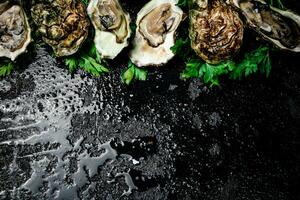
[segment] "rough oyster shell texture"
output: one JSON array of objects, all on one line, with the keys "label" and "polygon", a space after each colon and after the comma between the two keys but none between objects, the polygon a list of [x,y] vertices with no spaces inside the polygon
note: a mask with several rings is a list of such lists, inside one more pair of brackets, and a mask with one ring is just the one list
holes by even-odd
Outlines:
[{"label": "rough oyster shell texture", "polygon": [[288,50],[296,52],[300,52],[300,16],[288,10],[284,11],[268,5],[265,1],[259,0],[231,0],[231,4],[232,4],[243,14],[247,21],[247,24],[258,33],[265,39],[273,43],[277,46],[282,49]]},{"label": "rough oyster shell texture", "polygon": [[26,16],[24,11],[20,5],[13,4],[8,1],[3,1],[5,2],[0,3],[0,57],[5,57],[9,58],[13,61],[21,54],[25,52],[28,45],[31,41],[31,30]]},{"label": "rough oyster shell texture", "polygon": [[89,21],[86,12],[85,7],[80,0],[33,0],[32,4],[31,13],[33,20],[37,24],[39,32],[40,32],[44,41],[52,47],[57,57],[68,56],[76,53],[79,48],[86,38],[88,34]]},{"label": "rough oyster shell texture", "polygon": [[179,25],[182,20],[183,14],[182,10],[177,6],[176,7],[177,1],[175,0],[152,0],[144,6],[139,12],[137,18],[136,25],[137,23],[136,35],[133,41],[133,48],[129,54],[131,61],[139,67],[156,65],[157,66],[167,63],[170,59],[174,57],[173,53],[170,49],[174,44],[175,37],[175,33]]},{"label": "rough oyster shell texture", "polygon": [[96,47],[100,54],[102,58],[114,59],[128,44],[128,40],[131,34],[130,23],[130,18],[129,14],[124,11],[121,6],[118,0],[91,0],[88,6],[87,11],[90,18],[95,29],[95,36],[94,40]]},{"label": "rough oyster shell texture", "polygon": [[237,12],[232,9],[221,0],[193,0],[191,4],[191,8],[189,16],[190,20],[190,25],[189,34],[191,41],[191,46],[200,57],[204,60],[209,63],[214,64],[218,63],[231,57],[239,50],[242,44],[243,38],[243,32],[244,30],[242,21],[239,17]]}]

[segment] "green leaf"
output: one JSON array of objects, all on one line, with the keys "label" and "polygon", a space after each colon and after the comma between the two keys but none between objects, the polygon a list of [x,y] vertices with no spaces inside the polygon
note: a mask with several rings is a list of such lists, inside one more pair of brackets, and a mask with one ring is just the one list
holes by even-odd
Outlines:
[{"label": "green leaf", "polygon": [[91,64],[94,68],[97,68],[95,69],[99,72],[109,72],[109,70],[101,64],[99,63],[94,59],[90,57],[88,57],[88,59]]},{"label": "green leaf", "polygon": [[147,79],[148,71],[145,69],[140,68],[138,67],[130,61],[129,61],[128,65],[128,69],[122,74],[121,78],[122,82],[128,85],[130,85],[134,80],[145,81]]},{"label": "green leaf", "polygon": [[190,46],[190,39],[187,37],[186,39],[180,38],[177,39],[173,47],[171,47],[171,51],[175,54],[181,58],[185,61],[186,61],[195,55],[194,54],[194,53]]},{"label": "green leaf", "polygon": [[200,77],[203,77],[204,83],[207,83],[211,85],[209,86],[213,86],[218,85],[219,87],[219,77],[225,74],[227,74],[231,72],[235,67],[235,63],[231,60],[229,60],[216,64],[210,64],[206,63],[201,66],[199,73]]},{"label": "green leaf", "polygon": [[2,77],[10,75],[13,70],[14,66],[12,62],[13,61],[7,60],[3,60],[5,61],[1,61],[0,64],[0,77]]},{"label": "green leaf", "polygon": [[101,63],[102,59],[101,60],[101,56],[97,50],[96,45],[95,47],[95,43],[92,43],[92,44],[89,50],[88,55],[89,56],[96,59],[97,61],[97,62]]},{"label": "green leaf", "polygon": [[259,70],[262,74],[266,74],[267,78],[269,76],[271,69],[271,63],[269,55],[269,48],[267,47],[259,47],[259,48],[253,51],[246,53],[245,53],[244,57],[237,65],[237,66],[230,75],[232,79],[241,79],[245,76],[246,77],[257,72]]},{"label": "green leaf", "polygon": [[122,77],[122,82],[128,85],[131,85],[129,84],[133,81],[135,74],[135,72],[134,67],[130,67],[123,73],[121,79]]},{"label": "green leaf", "polygon": [[265,74],[267,78],[268,76],[269,78],[269,76],[271,72],[272,67],[271,62],[270,56],[268,56],[270,55],[266,56],[262,62],[261,69],[260,67],[261,74]]},{"label": "green leaf", "polygon": [[271,68],[271,62],[269,54],[269,47],[259,47],[253,51],[245,53],[242,59],[238,62],[231,60],[226,61],[216,64],[210,64],[206,63],[200,59],[190,59],[186,62],[186,66],[185,70],[181,74],[181,79],[186,79],[194,77],[203,79],[204,83],[211,85],[209,86],[219,85],[219,77],[227,74],[233,79],[241,79],[244,77],[246,77],[258,72],[264,74],[268,77],[270,74]]},{"label": "green leaf", "polygon": [[78,62],[76,58],[71,56],[70,56],[68,57],[67,57],[63,60],[65,64],[68,68],[68,70],[72,73],[73,73],[77,70],[78,66]]},{"label": "green leaf", "polygon": [[104,73],[108,73],[109,71],[110,70],[106,67],[107,65],[106,61],[101,59],[101,56],[97,50],[95,44],[93,43],[87,48],[83,49],[79,51],[76,55],[70,56],[65,58],[64,61],[70,72],[74,73],[79,66],[81,68],[88,73],[92,74],[92,75],[97,77]]},{"label": "green leaf", "polygon": [[94,58],[87,56],[83,56],[80,61],[79,63],[79,67],[80,67],[86,71],[94,76],[98,77],[99,76],[103,73],[105,72],[105,73],[109,72],[109,70],[101,64],[97,62]]},{"label": "green leaf", "polygon": [[189,39],[188,38],[184,39],[182,38],[178,38],[180,39],[177,39],[173,47],[171,47],[171,49],[174,54],[178,54],[182,53],[183,48],[186,46],[189,41]]},{"label": "green leaf", "polygon": [[204,62],[202,60],[198,59],[192,59],[190,60],[186,63],[186,67],[184,71],[180,74],[181,79],[186,79],[194,77],[198,77],[201,75],[198,73],[203,73],[200,71],[199,70],[202,64],[204,64]]},{"label": "green leaf", "polygon": [[147,74],[148,74],[147,70],[136,67],[135,66],[135,71],[134,75],[136,80],[145,81],[147,78]]},{"label": "green leaf", "polygon": [[87,6],[89,2],[89,0],[81,0],[82,2],[83,3]]},{"label": "green leaf", "polygon": [[178,6],[183,9],[187,9],[189,5],[189,0],[178,0],[177,6]]},{"label": "green leaf", "polygon": [[219,85],[219,77],[222,75],[227,74],[234,70],[236,66],[235,67],[235,63],[231,60],[226,61],[218,64],[209,64],[200,59],[191,59],[186,63],[186,67],[185,69],[181,74],[181,79],[185,79],[194,77],[195,78],[202,78],[205,84],[210,84],[210,86]]}]

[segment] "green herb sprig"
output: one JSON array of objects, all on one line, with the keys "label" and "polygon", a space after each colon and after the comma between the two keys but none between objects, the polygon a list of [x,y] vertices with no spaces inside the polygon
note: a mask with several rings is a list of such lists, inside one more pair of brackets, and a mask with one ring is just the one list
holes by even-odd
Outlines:
[{"label": "green herb sprig", "polygon": [[242,60],[236,63],[236,66],[230,75],[231,79],[237,79],[241,80],[244,77],[246,77],[259,71],[261,74],[265,74],[266,77],[269,77],[272,68],[271,61],[269,53],[269,47],[263,46],[260,47],[250,52],[245,53],[245,54]]},{"label": "green herb sprig", "polygon": [[130,85],[134,80],[145,81],[147,79],[148,71],[145,69],[143,69],[138,67],[130,61],[128,63],[128,67],[126,71],[122,74],[121,78],[122,82],[126,84],[126,85]]},{"label": "green herb sprig", "polygon": [[205,83],[211,86],[215,86],[215,85],[219,86],[219,77],[223,75],[228,74],[230,78],[235,80],[237,79],[241,80],[244,77],[246,77],[259,71],[267,77],[269,76],[272,68],[269,53],[269,47],[260,47],[252,51],[245,53],[244,57],[239,61],[228,60],[214,65],[206,63],[200,59],[192,59],[186,62],[186,68],[181,74],[181,78],[185,79],[193,77],[198,78],[202,78]]},{"label": "green herb sprig", "polygon": [[190,0],[178,0],[177,6],[178,6],[183,9],[185,10],[188,9],[189,4]]},{"label": "green herb sprig", "polygon": [[6,76],[10,75],[12,72],[14,68],[14,64],[11,60],[7,59],[2,58],[4,59],[2,60],[0,60],[0,78]]},{"label": "green herb sprig", "polygon": [[194,53],[190,45],[191,43],[190,39],[188,37],[184,39],[181,37],[177,39],[173,47],[171,47],[171,51],[183,60],[185,61],[191,58],[191,57],[195,57]]},{"label": "green herb sprig", "polygon": [[83,4],[85,4],[87,6],[89,2],[89,0],[81,0]]},{"label": "green herb sprig", "polygon": [[64,62],[70,72],[73,73],[79,68],[83,69],[83,70],[92,75],[98,78],[101,74],[110,72],[109,71],[108,67],[107,69],[107,64],[105,60],[101,59],[101,57],[96,48],[94,43],[93,42],[89,50],[84,49],[80,50],[77,54],[70,56],[67,57],[63,59]]},{"label": "green herb sprig", "polygon": [[[125,85],[130,85],[132,82],[137,81],[143,81],[147,80],[148,72],[148,70],[144,68],[140,68],[135,65],[131,60],[129,60],[127,68],[127,70],[122,73],[121,78],[122,83],[127,84]],[[131,22],[130,24],[130,28],[132,32],[132,33],[131,37],[134,38],[137,26],[136,24]]]},{"label": "green herb sprig", "polygon": [[187,62],[186,63],[186,67],[184,71],[180,74],[180,78],[184,80],[190,78],[202,78],[205,84],[210,84],[210,86],[220,85],[219,82],[219,78],[221,75],[228,74],[234,70],[236,66],[234,62],[232,61],[228,61],[220,63],[216,65],[209,64],[200,59],[192,59]]},{"label": "green herb sprig", "polygon": [[264,74],[268,77],[271,71],[271,62],[269,54],[269,47],[262,46],[250,52],[247,52],[243,55],[241,60],[230,60],[222,62],[218,64],[209,64],[204,61],[197,56],[195,54],[191,49],[190,45],[190,41],[188,38],[186,39],[179,38],[171,49],[173,53],[179,56],[185,62],[186,66],[184,70],[180,75],[181,79],[195,78],[199,78],[203,79],[204,83],[208,84],[211,86],[220,86],[219,79],[222,75],[228,75],[232,80],[241,79],[257,72]]}]

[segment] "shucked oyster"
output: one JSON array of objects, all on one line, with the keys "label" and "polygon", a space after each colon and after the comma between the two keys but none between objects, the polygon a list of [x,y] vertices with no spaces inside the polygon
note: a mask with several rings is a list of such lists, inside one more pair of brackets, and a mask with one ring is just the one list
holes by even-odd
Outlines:
[{"label": "shucked oyster", "polygon": [[155,65],[160,65],[168,62],[174,55],[170,49],[174,44],[174,36],[175,32],[179,25],[182,20],[183,13],[181,9],[177,5],[176,7],[177,0],[152,0],[142,8],[138,14],[136,23],[137,25],[136,34],[135,38],[133,42],[134,48],[130,53],[130,57],[133,63],[140,67],[144,66]]},{"label": "shucked oyster", "polygon": [[52,47],[55,53],[58,57],[71,55],[77,52],[77,51],[86,38],[88,34],[89,21],[86,14],[85,7],[80,0],[33,0],[33,4],[31,10],[31,14],[34,21],[36,23],[44,41]]},{"label": "shucked oyster", "polygon": [[28,23],[24,10],[22,9],[20,5],[13,4],[8,1],[4,1],[6,2],[0,3],[0,57],[6,57],[11,59],[12,61],[16,59],[17,56],[25,52],[28,45],[31,41],[31,30]]},{"label": "shucked oyster", "polygon": [[272,42],[279,47],[279,48],[297,52],[300,52],[300,16],[293,13],[293,12],[281,10],[268,5],[262,0],[231,0],[231,3],[239,9],[245,17],[250,27],[251,27],[266,39]]},{"label": "shucked oyster", "polygon": [[243,36],[243,24],[238,15],[238,13],[233,10],[222,1],[224,0],[192,0],[191,8],[190,13],[190,28],[189,33],[191,41],[192,47],[199,56],[204,60],[209,63],[214,64],[220,62],[229,58],[235,54],[240,48],[242,44]]},{"label": "shucked oyster", "polygon": [[130,25],[129,27],[130,22],[130,18],[128,14],[124,11],[118,1],[119,0],[91,0],[87,9],[90,18],[95,29],[95,36],[94,41],[97,49],[100,54],[103,58],[114,59],[122,50],[122,49],[129,45],[127,41],[131,34]]}]

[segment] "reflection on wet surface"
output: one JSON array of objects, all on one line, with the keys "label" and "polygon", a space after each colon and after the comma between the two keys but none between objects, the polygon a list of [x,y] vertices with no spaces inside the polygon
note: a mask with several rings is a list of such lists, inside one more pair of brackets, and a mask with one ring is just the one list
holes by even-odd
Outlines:
[{"label": "reflection on wet surface", "polygon": [[[56,67],[56,61],[41,49],[38,60],[21,74],[21,78],[34,86],[32,90],[23,92],[15,98],[2,100],[0,105],[1,119],[1,148],[11,148],[14,153],[14,158],[3,173],[7,175],[17,173],[20,178],[19,183],[15,184],[13,188],[2,188],[1,197],[22,198],[24,193],[28,191],[35,197],[41,197],[49,199],[77,199],[81,198],[88,199],[92,198],[96,182],[92,180],[95,176],[99,176],[97,182],[101,181],[101,185],[110,185],[105,187],[115,188],[114,183],[123,178],[128,188],[125,192],[117,188],[113,198],[130,195],[132,191],[138,189],[130,175],[130,165],[141,165],[148,156],[152,156],[158,149],[156,136],[148,130],[142,129],[141,137],[135,133],[122,139],[122,134],[111,126],[109,109],[103,99],[101,92],[97,90],[97,85],[92,79],[82,78],[78,75],[72,77],[63,70]],[[91,130],[74,130],[73,123],[82,128],[93,117],[99,118],[89,124]],[[19,161],[25,159],[30,166],[29,171],[19,170]],[[108,175],[104,178],[97,173],[103,165],[107,166]],[[5,85],[4,92],[9,92],[10,88],[5,80],[0,85]],[[104,135],[98,126],[104,127],[101,123],[105,123],[107,134]],[[129,166],[118,169],[122,162],[132,162]],[[132,128],[135,132],[138,125],[131,123]],[[90,116],[80,121],[79,116]],[[17,151],[22,148],[22,153]],[[120,119],[117,123],[121,125]],[[120,128],[125,129],[122,124]],[[125,140],[131,138],[130,142]]]},{"label": "reflection on wet surface", "polygon": [[[230,199],[265,199],[298,200],[299,166],[299,115],[300,95],[299,67],[289,64],[290,68],[280,67],[274,69],[274,74],[267,80],[261,77],[242,82],[223,82],[223,88],[209,88],[196,79],[185,81],[179,80],[180,67],[173,68],[177,61],[170,62],[170,68],[149,71],[149,81],[136,83],[128,88],[120,83],[120,74],[125,68],[126,62],[122,60],[112,61],[111,66],[116,66],[109,75],[94,80],[82,73],[70,75],[44,49],[40,49],[35,60],[28,68],[0,81],[0,199],[173,199],[203,199],[207,200]],[[286,55],[286,60],[295,60],[298,56]]]}]

